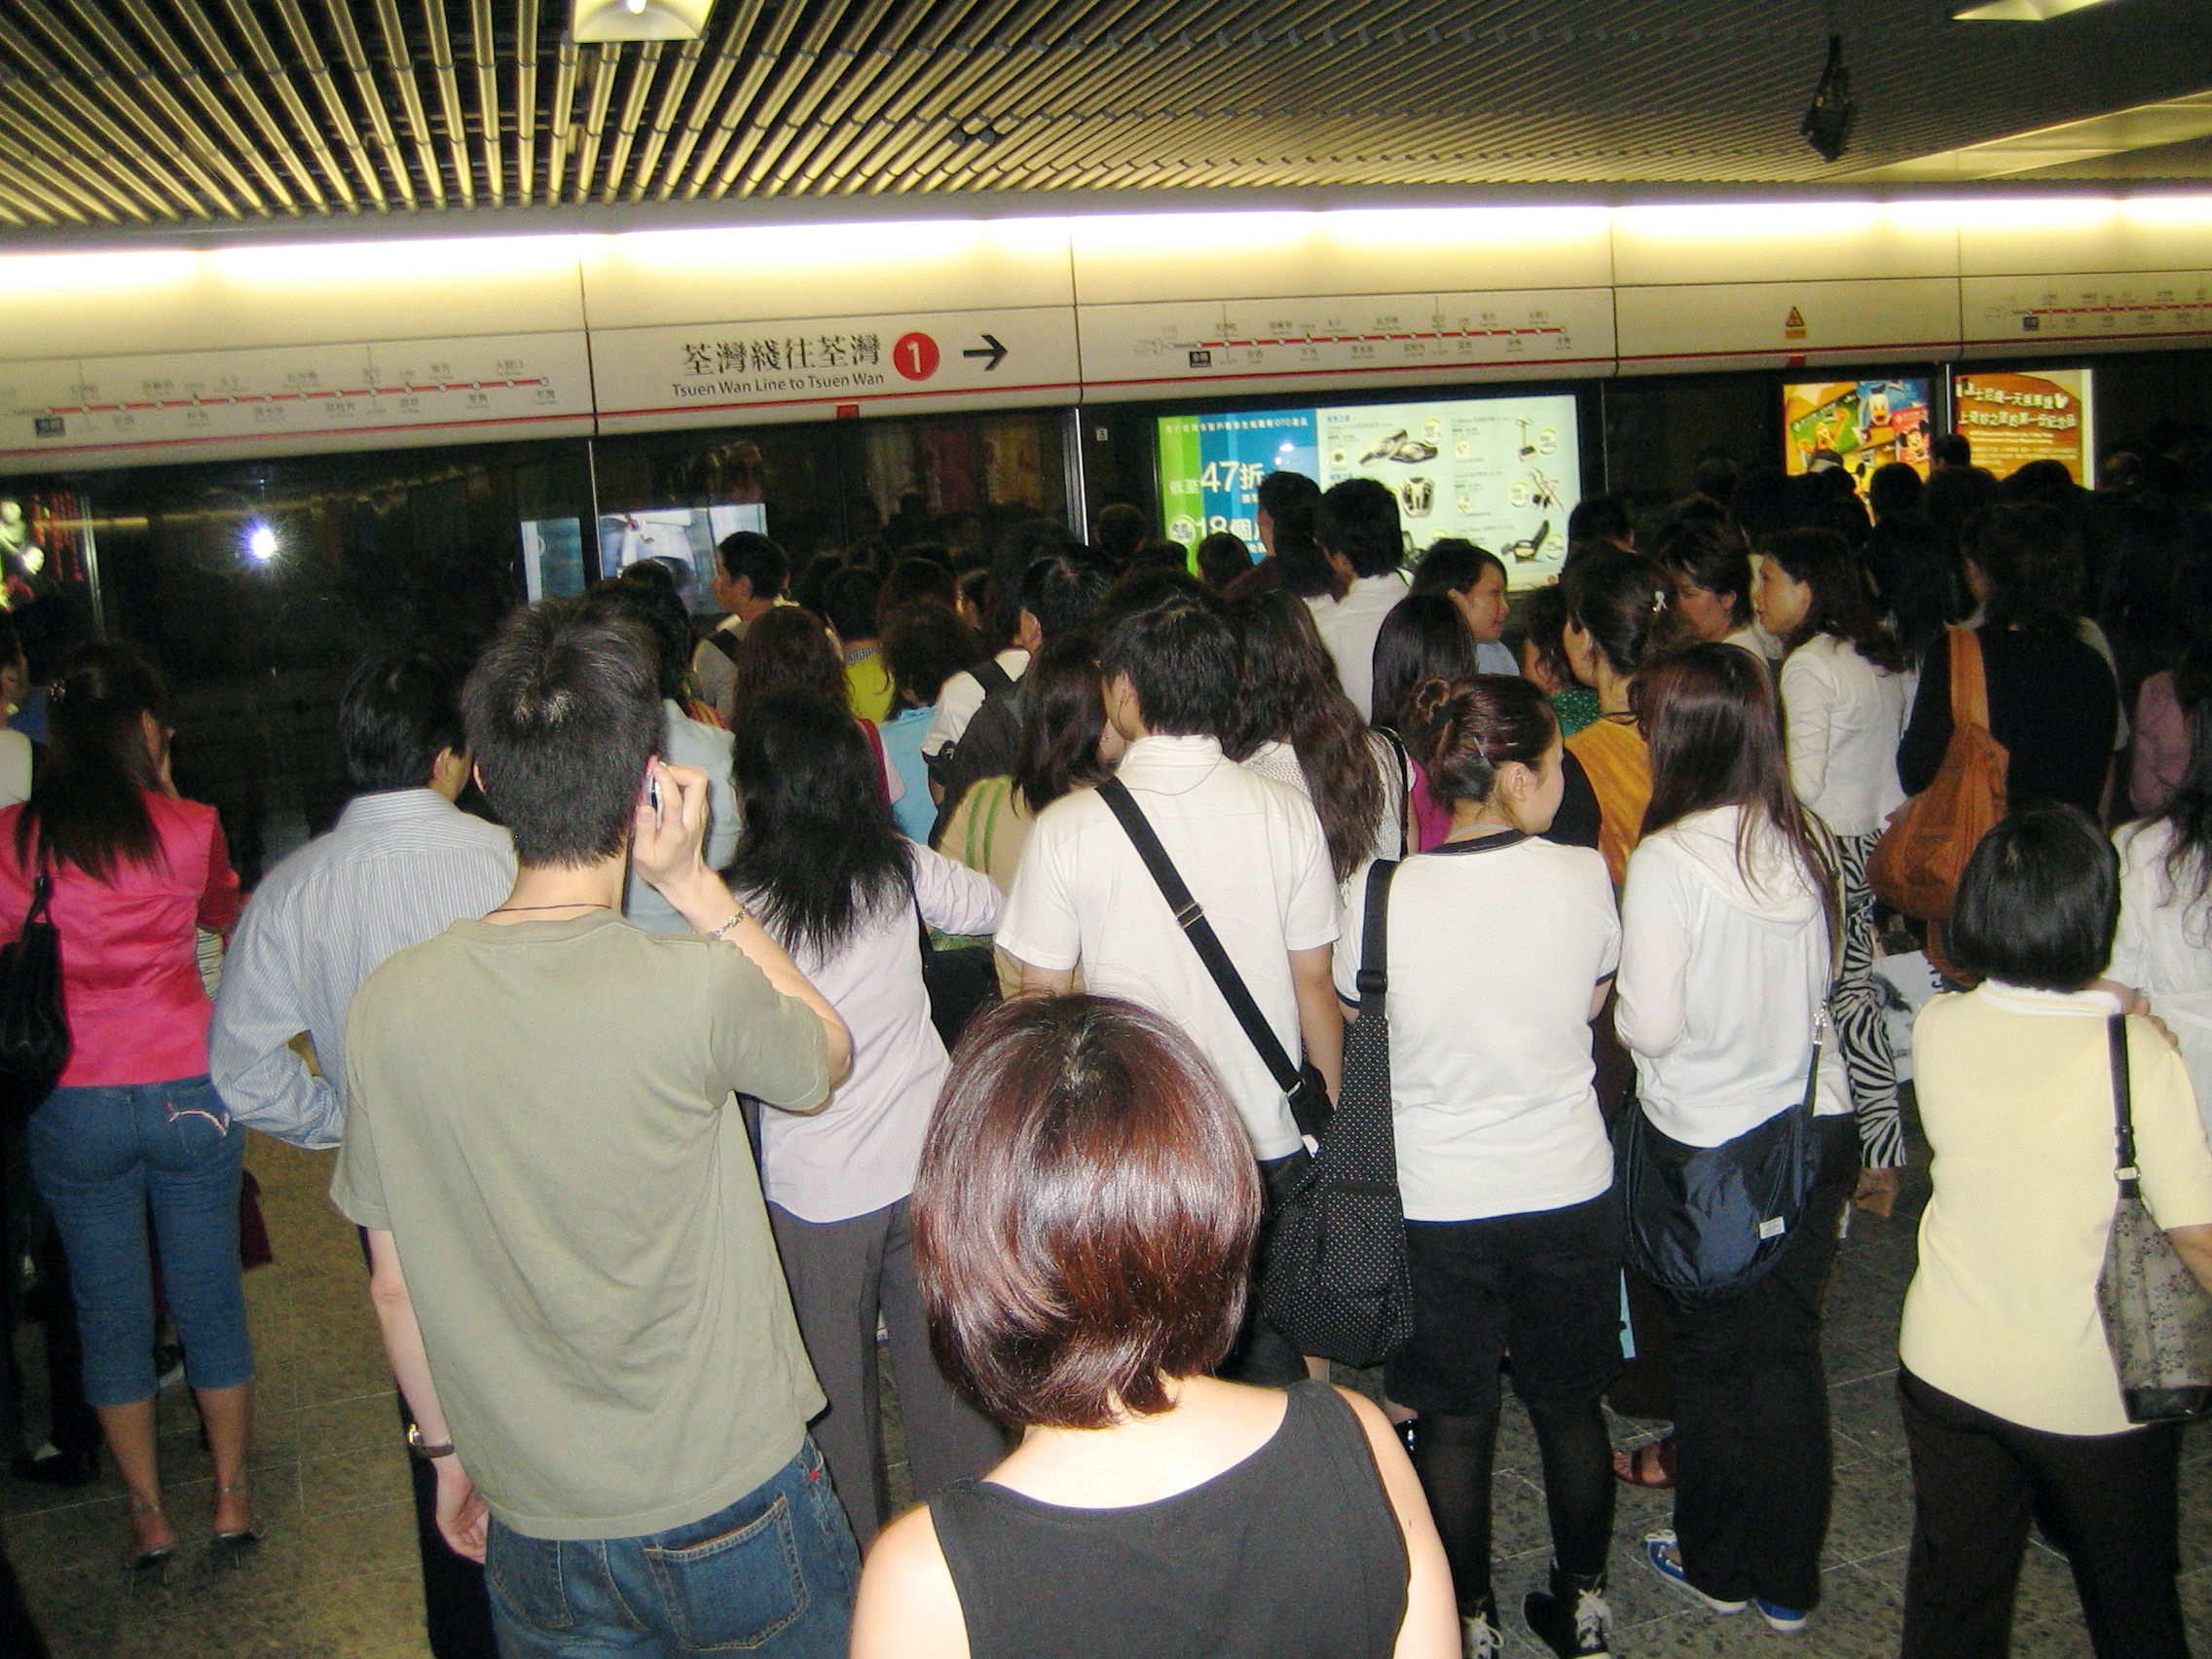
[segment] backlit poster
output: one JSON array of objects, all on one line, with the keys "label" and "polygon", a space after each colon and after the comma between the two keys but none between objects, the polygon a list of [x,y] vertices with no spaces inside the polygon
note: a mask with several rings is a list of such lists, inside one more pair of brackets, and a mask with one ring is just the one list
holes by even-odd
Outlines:
[{"label": "backlit poster", "polygon": [[2064,463],[2077,483],[2085,483],[2093,452],[2091,370],[2068,369],[2033,373],[1970,371],[1958,374],[1953,381],[1953,428],[1971,440],[1974,463],[2003,478],[2035,461],[2056,460]]},{"label": "backlit poster", "polygon": [[1159,462],[1165,536],[1192,549],[1206,535],[1225,531],[1242,537],[1256,559],[1262,551],[1256,523],[1258,483],[1270,472],[1286,469],[1316,477],[1315,412],[1308,409],[1167,417],[1159,421]]},{"label": "backlit poster", "polygon": [[1903,461],[1925,476],[1928,470],[1928,441],[1932,427],[1930,382],[1924,378],[1791,384],[1785,387],[1786,470],[1792,476],[1810,471],[1817,452],[1832,452],[1862,493],[1874,469],[1893,461]]},{"label": "backlit poster", "polygon": [[1537,586],[1555,577],[1565,553],[1567,516],[1580,498],[1579,444],[1574,395],[1562,394],[1164,417],[1157,424],[1164,534],[1188,547],[1214,531],[1230,530],[1259,553],[1256,494],[1261,479],[1275,469],[1300,470],[1325,489],[1350,477],[1373,477],[1392,490],[1411,555],[1447,536],[1470,539],[1506,561],[1514,588]]},{"label": "backlit poster", "polygon": [[1317,412],[1322,489],[1360,475],[1382,481],[1396,494],[1410,551],[1424,548],[1440,537],[1463,537],[1498,555],[1507,566],[1511,587],[1533,587],[1555,578],[1566,552],[1566,518],[1579,499],[1579,455],[1573,395],[1558,395],[1323,408]]}]

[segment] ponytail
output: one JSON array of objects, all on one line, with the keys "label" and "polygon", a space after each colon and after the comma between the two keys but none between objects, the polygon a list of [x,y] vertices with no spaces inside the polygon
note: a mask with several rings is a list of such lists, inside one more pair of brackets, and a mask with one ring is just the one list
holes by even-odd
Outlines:
[{"label": "ponytail", "polygon": [[1499,769],[1510,761],[1536,768],[1556,738],[1557,723],[1548,700],[1537,686],[1518,677],[1484,675],[1449,682],[1431,678],[1414,688],[1408,699],[1411,748],[1423,764],[1432,797],[1447,810],[1456,800],[1479,804],[1489,800]]}]

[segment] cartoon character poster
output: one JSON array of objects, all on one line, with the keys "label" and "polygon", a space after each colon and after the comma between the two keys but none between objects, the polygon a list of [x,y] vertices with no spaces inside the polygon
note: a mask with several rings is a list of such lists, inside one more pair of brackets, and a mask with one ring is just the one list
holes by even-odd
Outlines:
[{"label": "cartoon character poster", "polygon": [[1830,451],[1862,494],[1874,469],[1895,461],[1908,464],[1925,476],[1929,468],[1928,442],[1932,429],[1931,383],[1922,377],[1880,380],[1791,384],[1785,387],[1786,470],[1794,476],[1811,470],[1818,452]]}]

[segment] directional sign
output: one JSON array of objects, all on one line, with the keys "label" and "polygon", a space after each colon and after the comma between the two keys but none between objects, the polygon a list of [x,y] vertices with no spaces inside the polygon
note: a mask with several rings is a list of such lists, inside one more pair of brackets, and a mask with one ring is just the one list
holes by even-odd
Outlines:
[{"label": "directional sign", "polygon": [[995,371],[1008,353],[1008,349],[993,335],[985,332],[981,337],[984,343],[981,349],[967,349],[962,352],[963,358],[980,358],[987,359],[984,364],[985,372]]},{"label": "directional sign", "polygon": [[1063,306],[986,312],[860,315],[756,322],[735,321],[594,331],[591,346],[603,432],[727,424],[751,411],[775,420],[830,419],[843,407],[864,414],[920,413],[970,406],[979,397],[1001,406],[1075,402],[1079,391],[1074,313]]}]

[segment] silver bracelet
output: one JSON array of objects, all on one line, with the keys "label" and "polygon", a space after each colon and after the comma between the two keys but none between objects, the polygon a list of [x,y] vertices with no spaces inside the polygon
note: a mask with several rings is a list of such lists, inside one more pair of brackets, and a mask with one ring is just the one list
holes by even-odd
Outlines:
[{"label": "silver bracelet", "polygon": [[731,929],[750,919],[750,913],[741,903],[730,916],[720,925],[707,933],[705,937],[722,940]]}]

